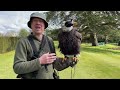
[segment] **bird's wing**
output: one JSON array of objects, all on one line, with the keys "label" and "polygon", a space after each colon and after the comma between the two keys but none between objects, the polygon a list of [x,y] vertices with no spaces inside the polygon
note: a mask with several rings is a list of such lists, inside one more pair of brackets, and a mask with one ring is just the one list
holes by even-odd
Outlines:
[{"label": "bird's wing", "polygon": [[78,39],[80,39],[81,42],[82,39],[82,34],[77,31],[76,30],[75,34]]}]

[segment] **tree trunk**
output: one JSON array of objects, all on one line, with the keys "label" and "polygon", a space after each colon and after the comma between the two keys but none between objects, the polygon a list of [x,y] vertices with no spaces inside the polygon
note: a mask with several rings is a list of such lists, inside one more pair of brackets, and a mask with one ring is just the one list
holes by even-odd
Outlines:
[{"label": "tree trunk", "polygon": [[109,43],[108,42],[108,37],[109,36],[105,35],[105,44]]},{"label": "tree trunk", "polygon": [[92,46],[98,46],[98,42],[97,38],[96,33],[91,33],[90,35]]},{"label": "tree trunk", "polygon": [[120,46],[120,40],[118,43],[118,46]]}]

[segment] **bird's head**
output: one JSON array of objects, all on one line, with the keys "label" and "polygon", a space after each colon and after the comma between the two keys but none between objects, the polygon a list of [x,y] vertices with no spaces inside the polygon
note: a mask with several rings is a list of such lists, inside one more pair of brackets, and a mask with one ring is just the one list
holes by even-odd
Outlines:
[{"label": "bird's head", "polygon": [[67,20],[64,24],[63,28],[63,32],[70,32],[73,28],[73,20],[71,19],[72,20]]}]

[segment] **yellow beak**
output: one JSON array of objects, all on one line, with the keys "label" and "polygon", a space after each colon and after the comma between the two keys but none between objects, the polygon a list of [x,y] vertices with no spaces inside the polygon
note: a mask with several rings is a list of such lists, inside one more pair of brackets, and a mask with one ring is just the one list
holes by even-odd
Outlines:
[{"label": "yellow beak", "polygon": [[73,26],[77,26],[78,24],[79,23],[75,22],[74,21]]}]

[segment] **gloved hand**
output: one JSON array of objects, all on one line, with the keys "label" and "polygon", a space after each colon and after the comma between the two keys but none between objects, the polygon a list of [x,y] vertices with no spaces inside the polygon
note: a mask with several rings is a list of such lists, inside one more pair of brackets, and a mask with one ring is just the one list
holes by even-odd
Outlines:
[{"label": "gloved hand", "polygon": [[66,58],[66,62],[67,62],[69,66],[73,67],[77,64],[78,60],[77,57],[72,57],[74,58],[70,57],[68,58]]},{"label": "gloved hand", "polygon": [[58,58],[54,61],[53,66],[56,70],[60,71],[65,69],[69,67],[69,63],[65,60],[62,58],[56,57]]},{"label": "gloved hand", "polygon": [[77,64],[77,60],[76,60],[72,58],[60,58],[56,57],[58,58],[54,61],[53,65],[56,70],[60,71],[65,69],[69,67],[70,65],[72,67],[76,65]]}]

